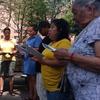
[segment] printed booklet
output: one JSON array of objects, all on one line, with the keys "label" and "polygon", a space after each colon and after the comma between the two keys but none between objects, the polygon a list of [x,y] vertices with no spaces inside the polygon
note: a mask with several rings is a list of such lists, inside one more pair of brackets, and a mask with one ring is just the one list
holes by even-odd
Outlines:
[{"label": "printed booklet", "polygon": [[26,44],[22,45],[16,45],[17,50],[22,54],[26,54],[25,53],[30,55],[35,56],[40,58],[44,56],[41,54],[41,53],[34,49],[30,46]]}]

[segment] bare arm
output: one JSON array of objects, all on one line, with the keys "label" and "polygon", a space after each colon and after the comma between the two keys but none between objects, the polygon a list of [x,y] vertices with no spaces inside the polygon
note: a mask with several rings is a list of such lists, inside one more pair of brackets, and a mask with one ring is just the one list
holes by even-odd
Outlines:
[{"label": "bare arm", "polygon": [[96,55],[94,56],[85,56],[78,54],[74,54],[71,60],[71,53],[70,55],[67,49],[61,49],[59,52],[59,50],[55,52],[54,53],[56,57],[56,58],[60,59],[69,60],[76,64],[81,65],[79,66],[85,69],[90,71],[99,72],[100,74],[100,41],[96,41],[98,42],[95,42],[94,47]]},{"label": "bare arm", "polygon": [[81,67],[88,70],[98,72],[100,72],[100,41],[97,41],[94,45],[95,53],[96,53],[95,57],[93,56],[84,56],[77,54],[76,53],[73,57],[73,62],[74,62],[80,65],[80,67]]},{"label": "bare arm", "polygon": [[44,62],[45,65],[56,67],[66,66],[68,62],[66,61],[62,61],[55,59],[51,60],[49,59],[45,59]]},{"label": "bare arm", "polygon": [[47,65],[53,67],[57,67],[66,66],[68,62],[69,61],[64,60],[66,61],[55,59],[51,59],[41,58],[41,59],[36,57],[32,57],[33,60],[37,61],[42,64],[45,65]]},{"label": "bare arm", "polygon": [[32,49],[39,50],[39,48],[38,48],[34,48]]}]

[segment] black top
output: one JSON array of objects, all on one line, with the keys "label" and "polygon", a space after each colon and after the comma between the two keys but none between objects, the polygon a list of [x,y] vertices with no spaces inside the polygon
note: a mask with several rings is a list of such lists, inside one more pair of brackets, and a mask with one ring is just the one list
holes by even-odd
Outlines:
[{"label": "black top", "polygon": [[[51,41],[49,37],[47,35],[42,41],[39,47],[39,52],[41,52],[42,53],[45,48],[42,46],[42,43],[49,44]],[[36,72],[41,72],[41,64],[37,62],[36,65]]]}]

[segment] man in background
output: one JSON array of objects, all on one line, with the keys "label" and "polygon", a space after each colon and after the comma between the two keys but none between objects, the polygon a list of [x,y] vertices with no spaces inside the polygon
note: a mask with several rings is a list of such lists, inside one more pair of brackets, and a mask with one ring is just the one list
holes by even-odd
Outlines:
[{"label": "man in background", "polygon": [[15,64],[16,58],[15,57],[16,51],[15,47],[16,43],[12,38],[11,40],[10,33],[11,33],[10,28],[6,27],[3,31],[4,35],[4,39],[0,40],[0,51],[1,59],[1,63],[0,67],[1,65],[0,72],[0,95],[1,97],[3,93],[4,81],[5,78],[9,78],[9,92],[12,96],[13,90],[13,83],[14,77],[13,79],[14,74]]}]

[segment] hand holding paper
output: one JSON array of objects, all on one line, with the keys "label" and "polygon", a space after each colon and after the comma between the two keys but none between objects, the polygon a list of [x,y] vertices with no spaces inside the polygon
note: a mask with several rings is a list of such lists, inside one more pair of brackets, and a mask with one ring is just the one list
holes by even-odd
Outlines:
[{"label": "hand holding paper", "polygon": [[49,45],[42,43],[43,47],[48,49],[53,52],[57,50]]},{"label": "hand holding paper", "polygon": [[34,49],[30,46],[26,44],[22,45],[23,46],[18,45],[16,46],[19,51],[20,52],[24,52],[29,55],[32,55],[37,57],[42,58],[43,56],[41,53]]}]

